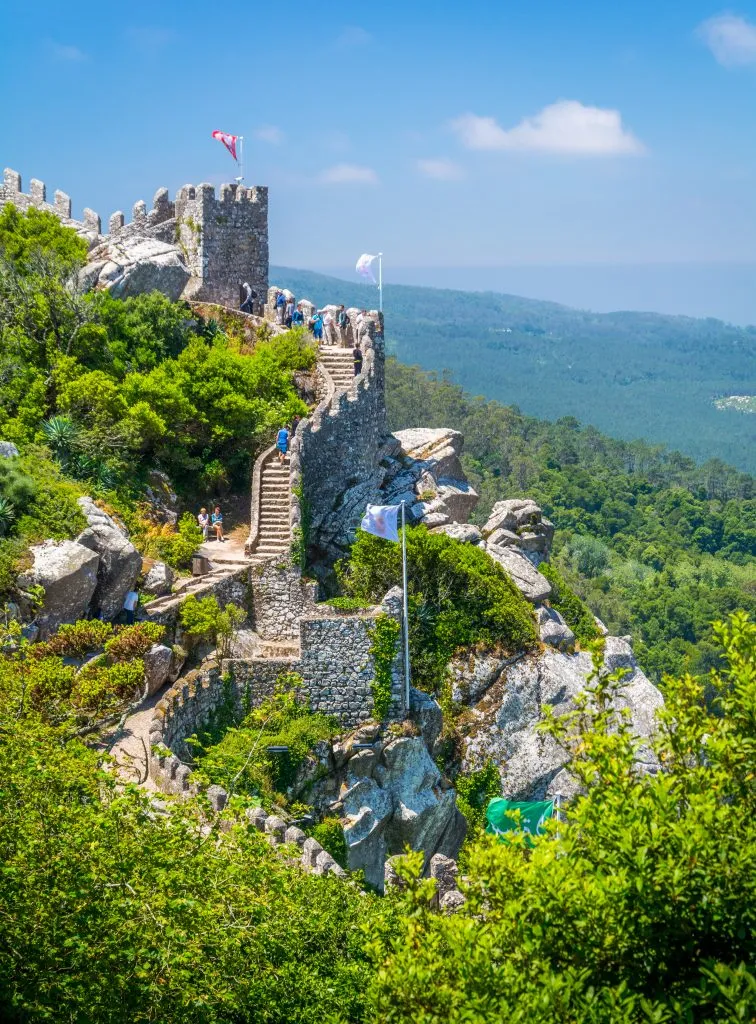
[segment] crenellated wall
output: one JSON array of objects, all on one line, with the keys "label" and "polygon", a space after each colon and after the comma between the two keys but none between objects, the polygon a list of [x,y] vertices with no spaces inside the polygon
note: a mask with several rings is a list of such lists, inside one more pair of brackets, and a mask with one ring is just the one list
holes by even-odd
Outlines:
[{"label": "crenellated wall", "polygon": [[166,188],[157,189],[150,210],[142,199],[133,205],[131,221],[127,222],[123,211],[113,212],[108,223],[108,235],[103,236],[100,215],[85,208],[83,222],[71,218],[71,199],[66,193],[56,190],[53,203],[48,202],[45,183],[31,178],[29,193],[23,193],[20,173],[6,168],[0,191],[0,207],[8,201],[23,211],[33,207],[52,213],[87,239],[92,247],[105,243],[124,244],[133,238],[148,237],[179,248],[193,276],[182,297],[238,308],[240,282],[247,281],[262,299],[268,292],[268,189],[263,186],[245,187],[236,183],[221,185],[218,196],[213,184],[184,185],[172,201]]},{"label": "crenellated wall", "polygon": [[72,218],[72,202],[69,195],[59,190],[55,191],[52,204],[47,199],[47,189],[45,183],[37,179],[30,179],[28,194],[23,192],[21,174],[7,167],[4,171],[3,181],[0,185],[0,207],[8,202],[23,211],[34,208],[54,214],[66,225],[76,230],[93,245],[101,238],[101,221],[99,215],[89,208],[85,208],[83,222]]}]

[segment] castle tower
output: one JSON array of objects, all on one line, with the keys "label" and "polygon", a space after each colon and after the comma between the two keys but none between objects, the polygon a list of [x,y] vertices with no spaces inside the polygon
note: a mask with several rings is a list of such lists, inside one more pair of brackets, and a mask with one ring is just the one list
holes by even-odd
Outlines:
[{"label": "castle tower", "polygon": [[247,281],[258,296],[264,302],[268,286],[268,188],[260,186],[248,188],[235,184],[222,184],[218,198],[212,185],[203,183],[197,186],[186,185],[178,191],[175,202],[175,236],[194,278],[187,298],[237,307],[239,299],[239,283]]}]

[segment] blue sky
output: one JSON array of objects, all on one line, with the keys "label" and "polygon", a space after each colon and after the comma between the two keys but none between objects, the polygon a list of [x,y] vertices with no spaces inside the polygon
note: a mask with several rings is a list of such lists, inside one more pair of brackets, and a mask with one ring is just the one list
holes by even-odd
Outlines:
[{"label": "blue sky", "polygon": [[462,285],[477,268],[756,263],[756,1],[725,10],[713,2],[576,2],[562,0],[429,2],[243,4],[175,3],[37,3],[6,5],[0,29],[0,89],[0,138],[3,164],[70,193],[76,210],[88,204],[105,218],[166,184],[172,192],[184,182],[229,180],[235,172],[229,156],[209,135],[216,128],[246,136],[246,181],[271,188],[271,259],[312,269],[348,267],[359,252],[381,248],[406,280],[451,267]]}]

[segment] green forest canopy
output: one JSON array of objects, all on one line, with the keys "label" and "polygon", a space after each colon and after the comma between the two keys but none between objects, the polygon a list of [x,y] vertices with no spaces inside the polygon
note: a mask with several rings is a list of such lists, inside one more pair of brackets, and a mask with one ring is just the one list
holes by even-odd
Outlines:
[{"label": "green forest canopy", "polygon": [[[573,415],[615,437],[629,440],[640,437],[676,448],[700,460],[716,457],[756,473],[756,416],[715,408],[714,400],[723,395],[756,394],[756,327],[739,328],[717,320],[632,312],[597,314],[556,304],[496,293],[468,292],[386,284],[384,291],[387,345],[401,361],[439,372],[447,368],[458,383],[474,394],[517,406],[531,415],[552,419]],[[272,267],[270,280],[318,303],[338,301],[359,306],[376,305],[375,289],[365,285],[289,268]]]}]

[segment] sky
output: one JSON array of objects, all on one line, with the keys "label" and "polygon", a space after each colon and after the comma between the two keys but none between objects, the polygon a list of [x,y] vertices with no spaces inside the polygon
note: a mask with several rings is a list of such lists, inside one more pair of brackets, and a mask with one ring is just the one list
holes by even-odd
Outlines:
[{"label": "sky", "polygon": [[197,3],[192,0],[121,4],[0,1],[0,158],[7,167],[71,194],[75,212],[88,205],[103,216],[151,198],[157,187],[232,180],[239,171],[222,145],[210,137],[216,128],[245,138],[245,181],[269,186],[272,263],[348,274],[362,251],[384,251],[387,280],[514,291],[596,308],[650,308],[756,322],[756,0],[725,9],[714,0],[600,0],[465,0],[384,0],[380,3]]}]

